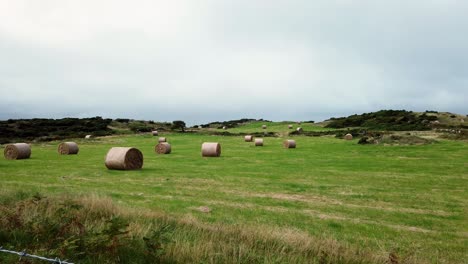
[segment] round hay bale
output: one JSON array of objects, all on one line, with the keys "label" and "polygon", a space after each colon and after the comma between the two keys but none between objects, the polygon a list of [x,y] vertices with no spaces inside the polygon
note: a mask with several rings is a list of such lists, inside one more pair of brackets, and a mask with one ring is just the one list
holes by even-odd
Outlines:
[{"label": "round hay bale", "polygon": [[92,135],[87,135],[86,134],[85,139],[91,139]]},{"label": "round hay bale", "polygon": [[252,142],[254,138],[252,135],[248,135],[244,136],[245,143],[246,142]]},{"label": "round hay bale", "polygon": [[77,143],[73,142],[62,142],[64,143],[60,143],[58,147],[58,153],[61,155],[67,155],[78,154],[79,150]]},{"label": "round hay bale", "polygon": [[158,136],[158,131],[152,131],[152,135],[154,136]]},{"label": "round hay bale", "polygon": [[303,128],[301,127],[299,127],[295,129],[297,130],[295,131],[299,132],[303,132]]},{"label": "round hay bale", "polygon": [[215,142],[206,142],[202,144],[202,156],[205,157],[219,157],[221,154],[221,146],[219,143]]},{"label": "round hay bale", "polygon": [[289,140],[285,140],[283,144],[285,148],[296,148],[296,144],[295,140],[291,140],[287,139]]},{"label": "round hay bale", "polygon": [[262,129],[266,129],[268,127],[266,125],[262,125]]},{"label": "round hay bale", "polygon": [[143,155],[140,150],[132,147],[112,147],[108,152],[105,159],[105,165],[108,169],[121,170],[130,170],[141,169],[143,165]]},{"label": "round hay bale", "polygon": [[222,129],[225,130],[228,128],[225,126],[223,126]]},{"label": "round hay bale", "polygon": [[167,142],[167,141],[166,137],[160,137],[159,136],[158,143]]},{"label": "round hay bale", "polygon": [[349,133],[345,135],[344,138],[346,140],[352,140],[353,138],[352,134]]},{"label": "round hay bale", "polygon": [[288,125],[288,129],[292,129],[293,127],[293,125]]},{"label": "round hay bale", "polygon": [[30,158],[31,154],[31,147],[29,144],[25,143],[17,143],[13,144],[7,144],[4,150],[4,156],[7,160],[26,159]]},{"label": "round hay bale", "polygon": [[162,143],[157,144],[155,148],[155,152],[159,154],[170,154],[171,152],[171,145],[169,143],[165,142],[160,142]]},{"label": "round hay bale", "polygon": [[261,138],[256,138],[255,141],[255,146],[263,146],[263,139]]}]

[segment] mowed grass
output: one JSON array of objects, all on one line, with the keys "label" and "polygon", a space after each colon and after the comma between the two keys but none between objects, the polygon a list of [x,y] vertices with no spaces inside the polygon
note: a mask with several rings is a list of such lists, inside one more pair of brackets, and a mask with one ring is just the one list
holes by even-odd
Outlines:
[{"label": "mowed grass", "polygon": [[[422,263],[466,263],[468,243],[468,187],[468,142],[440,141],[434,144],[415,146],[364,146],[356,144],[357,140],[347,141],[330,137],[310,137],[296,136],[297,149],[286,149],[282,147],[283,138],[264,138],[264,147],[256,147],[251,143],[244,142],[242,137],[211,136],[195,134],[165,134],[174,151],[169,155],[156,155],[153,150],[158,138],[147,135],[136,135],[101,138],[89,141],[77,140],[81,149],[78,155],[59,156],[56,150],[59,142],[32,144],[32,159],[11,161],[0,158],[0,173],[1,189],[9,191],[20,190],[47,195],[64,193],[82,195],[97,194],[110,197],[118,204],[143,210],[162,212],[178,219],[189,218],[205,224],[245,225],[257,230],[276,228],[309,234],[318,239],[331,239],[380,254],[394,253],[402,258],[410,258]],[[144,168],[137,171],[108,171],[104,165],[105,154],[111,146],[134,146],[144,153]],[[218,158],[201,158],[200,149],[202,142],[219,142],[222,146],[222,155]],[[198,209],[202,206],[210,207],[211,213],[205,213]]]}]

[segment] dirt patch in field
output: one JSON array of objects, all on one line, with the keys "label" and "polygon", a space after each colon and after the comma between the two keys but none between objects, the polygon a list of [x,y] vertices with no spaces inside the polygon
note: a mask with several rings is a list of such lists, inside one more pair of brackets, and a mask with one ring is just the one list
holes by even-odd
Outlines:
[{"label": "dirt patch in field", "polygon": [[380,210],[392,212],[400,212],[418,214],[432,215],[445,216],[450,216],[454,214],[447,212],[439,210],[431,210],[411,208],[395,208],[388,204],[380,204],[372,206],[370,205],[361,205],[348,203],[338,200],[326,197],[321,196],[299,195],[295,194],[273,193],[253,193],[243,192],[228,190],[222,190],[226,193],[240,195],[238,196],[255,197],[268,198],[291,201],[297,201],[306,203],[311,204],[322,204],[340,206],[355,208],[363,208],[367,209]]},{"label": "dirt patch in field", "polygon": [[369,224],[382,226],[387,227],[398,230],[402,230],[407,231],[425,233],[439,233],[441,232],[426,229],[412,226],[396,225],[386,223],[363,219],[357,218],[352,218],[341,216],[335,215],[325,214],[321,212],[313,210],[303,210],[302,212],[308,215],[309,215],[325,220],[332,220],[345,221],[357,224]]}]

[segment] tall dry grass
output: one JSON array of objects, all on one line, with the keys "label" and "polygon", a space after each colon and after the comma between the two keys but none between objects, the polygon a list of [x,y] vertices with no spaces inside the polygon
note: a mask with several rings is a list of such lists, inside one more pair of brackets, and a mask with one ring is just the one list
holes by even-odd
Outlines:
[{"label": "tall dry grass", "polygon": [[[94,195],[75,197],[68,196],[52,197],[44,197],[38,194],[31,197],[26,194],[4,194],[0,195],[0,245],[17,250],[27,249],[29,253],[72,260],[79,263],[96,263],[100,262],[111,263],[412,263],[418,261],[409,259],[399,259],[396,255],[385,252],[371,252],[347,245],[331,239],[314,237],[296,229],[267,226],[256,226],[201,223],[194,216],[188,215],[181,219],[174,219],[161,212],[144,211],[116,206],[111,199]],[[14,263],[18,258],[0,253],[0,262]]]}]

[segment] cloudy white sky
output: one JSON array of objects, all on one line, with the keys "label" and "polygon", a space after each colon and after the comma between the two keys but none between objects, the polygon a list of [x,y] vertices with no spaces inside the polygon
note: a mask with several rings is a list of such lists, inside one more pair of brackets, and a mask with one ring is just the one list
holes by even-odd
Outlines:
[{"label": "cloudy white sky", "polygon": [[468,1],[442,0],[384,1],[334,0],[165,0],[118,1],[114,0],[55,0],[0,0],[0,119],[40,117],[80,117],[101,116],[170,121],[181,118],[190,124],[247,117],[275,120],[316,120],[383,109],[436,110],[468,114]]}]

